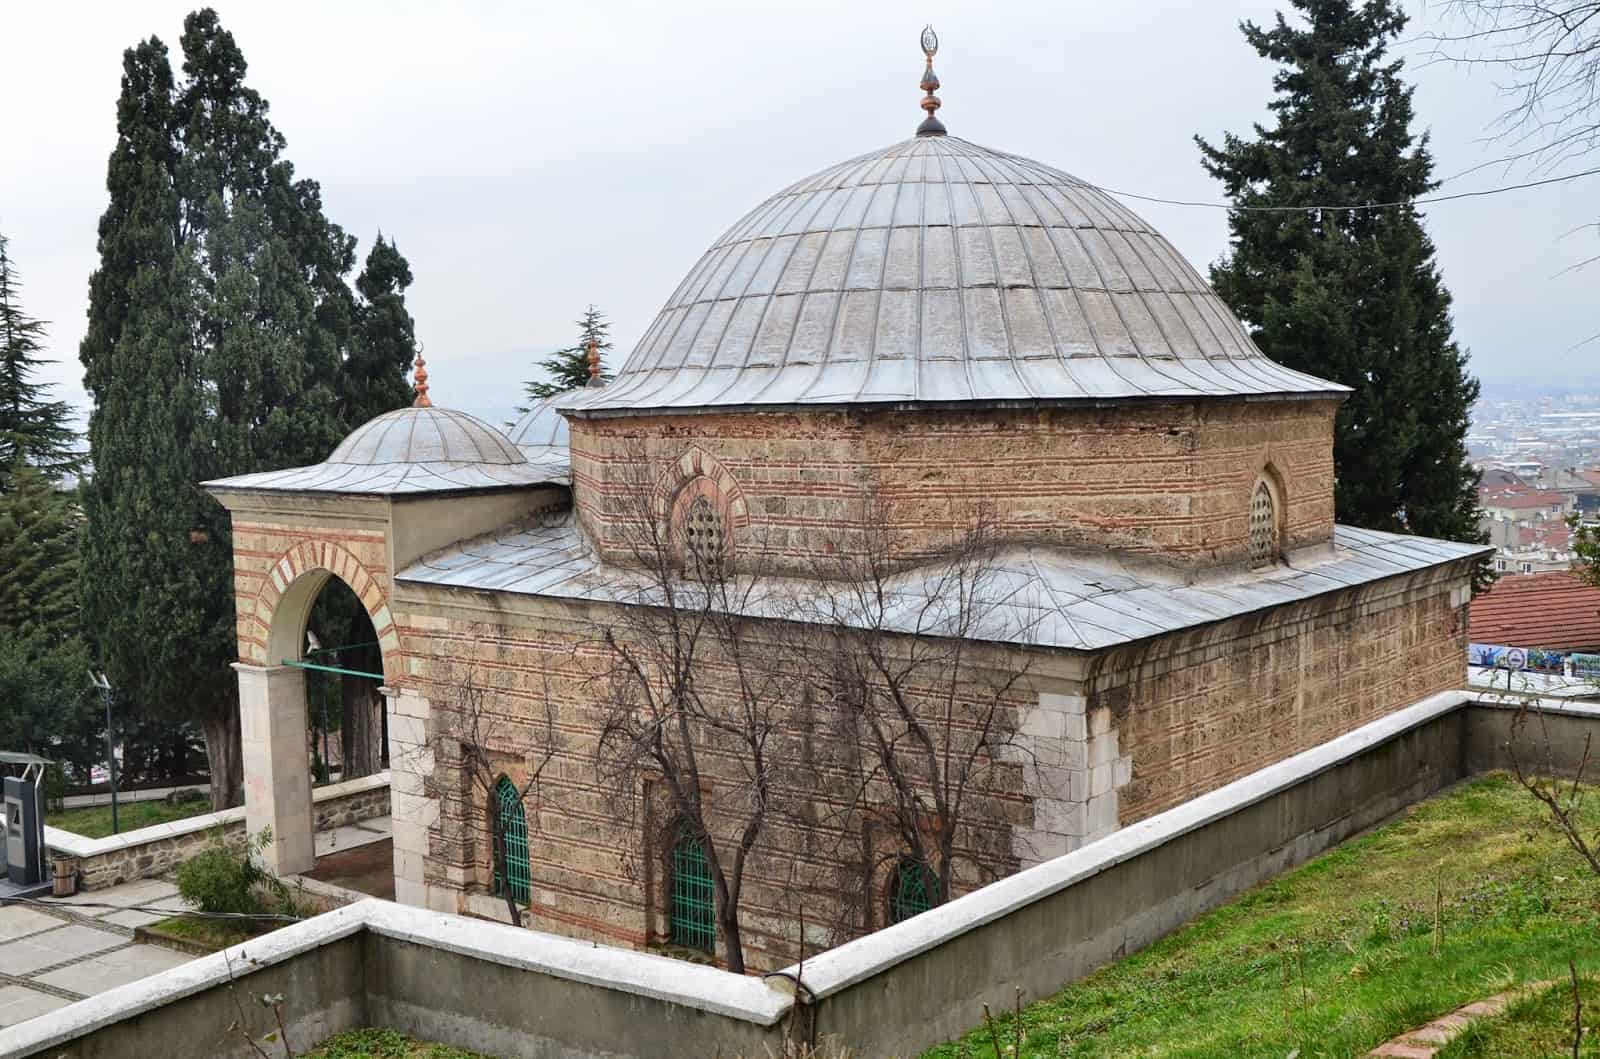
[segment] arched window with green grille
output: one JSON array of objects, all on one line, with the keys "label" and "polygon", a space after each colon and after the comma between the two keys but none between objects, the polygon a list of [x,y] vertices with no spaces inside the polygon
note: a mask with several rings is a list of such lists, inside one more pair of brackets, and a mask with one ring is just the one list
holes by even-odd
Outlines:
[{"label": "arched window with green grille", "polygon": [[683,828],[673,848],[671,868],[670,936],[671,943],[714,953],[716,932],[714,887],[709,864],[701,838]]},{"label": "arched window with green grille", "polygon": [[506,776],[501,776],[495,786],[493,810],[497,815],[499,837],[504,846],[505,879],[501,875],[500,865],[496,857],[494,869],[496,895],[504,895],[508,885],[511,896],[517,901],[528,903],[531,895],[528,840],[525,813],[520,793],[514,784]]},{"label": "arched window with green grille", "polygon": [[936,904],[939,886],[937,878],[928,866],[911,857],[902,857],[898,863],[892,883],[890,898],[890,923],[897,923],[927,910]]}]

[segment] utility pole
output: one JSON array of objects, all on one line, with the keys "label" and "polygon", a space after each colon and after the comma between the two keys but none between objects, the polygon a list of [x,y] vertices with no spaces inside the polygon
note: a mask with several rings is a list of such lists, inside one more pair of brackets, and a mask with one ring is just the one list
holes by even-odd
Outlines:
[{"label": "utility pole", "polygon": [[113,690],[105,674],[91,671],[92,682],[100,691],[103,699],[106,716],[106,741],[108,757],[108,772],[111,797],[113,835],[118,834],[117,767],[115,756],[115,745],[112,727],[112,706]]}]

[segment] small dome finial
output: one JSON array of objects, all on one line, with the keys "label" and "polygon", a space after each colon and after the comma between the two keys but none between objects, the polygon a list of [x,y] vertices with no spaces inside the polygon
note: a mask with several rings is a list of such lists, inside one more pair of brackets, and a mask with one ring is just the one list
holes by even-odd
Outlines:
[{"label": "small dome finial", "polygon": [[432,407],[432,402],[428,395],[429,387],[425,360],[419,350],[415,361],[414,387],[416,395],[414,406],[421,408]]},{"label": "small dome finial", "polygon": [[945,135],[947,130],[935,113],[941,107],[941,101],[935,93],[940,86],[939,80],[933,69],[933,58],[938,49],[938,39],[930,23],[923,29],[920,42],[926,58],[926,67],[920,87],[926,94],[920,104],[927,114],[916,130],[917,136],[934,136]]}]

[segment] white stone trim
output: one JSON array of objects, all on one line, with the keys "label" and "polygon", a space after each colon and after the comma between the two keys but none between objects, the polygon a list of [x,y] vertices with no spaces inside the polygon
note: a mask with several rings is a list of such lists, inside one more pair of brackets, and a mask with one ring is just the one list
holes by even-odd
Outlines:
[{"label": "white stone trim", "polygon": [[[364,930],[383,936],[545,975],[654,999],[764,1026],[776,1024],[792,1007],[792,1000],[757,979],[683,961],[409,907],[370,898],[205,957],[0,1030],[0,1056],[38,1053],[194,994],[210,990]],[[351,989],[365,989],[364,982],[351,982]]]},{"label": "white stone trim", "polygon": [[[48,826],[44,829],[47,848],[56,852],[81,859],[122,851],[154,841],[205,831],[244,821],[246,809],[241,806],[124,832],[115,835],[98,838],[87,838],[72,832]],[[389,771],[379,773],[314,789],[312,796],[314,805],[389,786]]]}]

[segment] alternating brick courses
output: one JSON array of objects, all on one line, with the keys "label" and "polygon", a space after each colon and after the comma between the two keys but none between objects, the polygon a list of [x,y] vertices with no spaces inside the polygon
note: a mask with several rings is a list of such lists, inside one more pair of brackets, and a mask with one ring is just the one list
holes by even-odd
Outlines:
[{"label": "alternating brick courses", "polygon": [[1282,540],[1286,551],[1329,541],[1333,518],[1332,401],[1237,401],[1127,404],[1104,407],[969,411],[837,411],[579,419],[572,424],[573,476],[581,517],[608,559],[625,560],[641,458],[652,468],[658,498],[681,484],[683,460],[712,461],[764,536],[763,550],[802,570],[868,519],[868,496],[883,506],[901,552],[909,557],[939,548],[984,510],[1002,534],[1021,539],[1156,555],[1186,566],[1243,562],[1247,556],[1249,501],[1258,476],[1269,474],[1283,496]]}]

